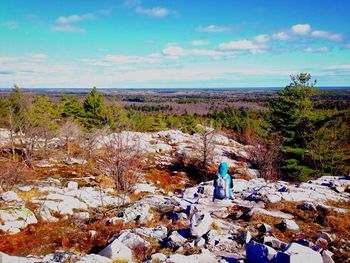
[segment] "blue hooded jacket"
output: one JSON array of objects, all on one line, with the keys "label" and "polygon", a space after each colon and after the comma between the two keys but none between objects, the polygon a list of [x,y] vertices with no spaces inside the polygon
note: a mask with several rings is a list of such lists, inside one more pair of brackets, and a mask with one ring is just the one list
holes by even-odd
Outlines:
[{"label": "blue hooded jacket", "polygon": [[226,198],[230,198],[231,196],[231,189],[233,186],[232,179],[230,175],[228,173],[228,166],[226,162],[223,162],[219,164],[218,174],[216,177],[214,181],[214,188],[215,186],[214,194],[214,198],[220,198],[220,196],[218,192],[219,191],[217,182],[220,177],[226,179],[227,183],[226,193],[225,194]]}]

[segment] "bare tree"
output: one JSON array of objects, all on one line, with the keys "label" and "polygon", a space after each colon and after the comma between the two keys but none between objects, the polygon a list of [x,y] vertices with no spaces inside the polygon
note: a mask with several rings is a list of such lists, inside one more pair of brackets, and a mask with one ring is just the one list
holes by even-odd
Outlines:
[{"label": "bare tree", "polygon": [[102,136],[107,135],[109,128],[107,127],[105,127],[101,129],[95,128],[97,129],[92,129],[91,131],[84,134],[83,137],[83,142],[82,144],[84,159],[89,159],[94,156],[94,152],[96,151],[96,147],[97,145],[100,141]]},{"label": "bare tree", "polygon": [[103,159],[102,167],[108,175],[112,176],[114,180],[116,190],[122,194],[124,200],[126,194],[132,192],[133,188],[140,178],[140,171],[142,167],[142,153],[140,147],[140,138],[131,138],[128,133],[114,133],[109,136],[109,140],[105,144],[105,153]]},{"label": "bare tree", "polygon": [[215,134],[215,130],[214,128],[201,125],[199,127],[198,133],[200,137],[199,152],[200,153],[199,160],[199,170],[201,174],[202,174],[204,178],[202,179],[206,180],[208,179],[209,171],[209,167],[213,160],[214,154],[214,150],[215,146],[213,143],[213,138]]},{"label": "bare tree", "polygon": [[67,119],[60,127],[59,135],[60,133],[60,135],[63,139],[65,143],[67,155],[68,155],[69,158],[70,152],[70,145],[72,140],[78,138],[81,134],[81,129],[77,122],[75,120],[71,119]]},{"label": "bare tree", "polygon": [[277,135],[272,135],[268,138],[256,138],[254,145],[250,148],[248,152],[249,154],[249,158],[252,163],[253,167],[259,171],[261,177],[267,180],[277,180],[279,177],[278,171],[278,167],[280,162],[280,156],[281,138]]},{"label": "bare tree", "polygon": [[3,191],[10,191],[16,185],[20,183],[24,180],[23,173],[25,166],[26,165],[20,162],[16,162],[8,160],[8,161],[0,163],[0,192]]}]

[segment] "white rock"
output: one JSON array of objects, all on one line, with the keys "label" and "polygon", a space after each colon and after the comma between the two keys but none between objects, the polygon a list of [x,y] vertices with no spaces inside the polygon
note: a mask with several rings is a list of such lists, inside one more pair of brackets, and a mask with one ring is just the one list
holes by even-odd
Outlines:
[{"label": "white rock", "polygon": [[168,231],[166,227],[162,226],[158,226],[154,228],[146,228],[144,227],[133,229],[133,233],[134,232],[139,235],[144,236],[155,239],[158,241],[160,241],[166,238],[168,234]]},{"label": "white rock", "polygon": [[52,216],[52,215],[48,207],[46,206],[41,206],[39,209],[39,213],[41,218],[43,221],[52,222],[56,222],[59,220],[56,217]]},{"label": "white rock", "polygon": [[289,214],[284,213],[280,211],[269,211],[262,208],[254,208],[250,210],[248,214],[251,216],[253,216],[255,214],[263,214],[274,217],[286,219],[293,219],[293,216]]},{"label": "white rock", "polygon": [[33,224],[37,223],[37,220],[34,214],[28,209],[24,207],[19,207],[21,208],[11,208],[4,210],[0,210],[0,218],[3,223],[4,224],[0,224],[0,230],[7,231],[11,233],[16,233],[20,232],[20,229],[24,228],[29,224]]},{"label": "white rock", "polygon": [[63,215],[73,215],[75,209],[78,210],[87,210],[88,206],[84,203],[79,200],[78,199],[71,196],[60,194],[50,194],[43,198],[42,198],[38,200],[33,200],[34,203],[39,203],[43,205],[41,206],[45,206],[50,210],[55,211]]},{"label": "white rock", "polygon": [[117,239],[110,244],[108,246],[98,253],[100,255],[108,258],[114,260],[121,260],[132,261],[132,252],[130,248],[129,248]]},{"label": "white rock", "polygon": [[152,255],[151,258],[151,262],[155,262],[153,261],[160,262],[165,262],[165,261],[167,258],[167,256],[161,253],[156,253]]},{"label": "white rock", "polygon": [[334,260],[332,259],[333,253],[328,250],[323,250],[322,253],[323,263],[334,263]]},{"label": "white rock", "polygon": [[125,209],[124,212],[123,218],[127,224],[129,222],[146,223],[152,219],[152,214],[150,211],[150,205],[149,205],[145,203],[134,203],[133,205]]},{"label": "white rock", "polygon": [[74,158],[72,157],[70,157],[65,160],[65,161],[67,165],[71,165],[78,164],[83,165],[81,164],[86,164],[87,162],[86,160]]},{"label": "white rock", "polygon": [[187,240],[186,238],[181,235],[178,231],[173,231],[169,237],[168,240],[169,242],[174,244],[176,245],[180,245],[184,244]]},{"label": "white rock", "polygon": [[323,263],[323,260],[321,254],[315,251],[308,247],[295,243],[290,243],[283,252],[278,252],[278,253],[276,257],[276,262],[281,262],[300,263]]},{"label": "white rock", "polygon": [[33,189],[33,186],[21,186],[17,188],[19,189],[18,190],[23,192],[27,192]]},{"label": "white rock", "polygon": [[150,243],[144,240],[144,239],[128,230],[124,230],[126,231],[122,231],[120,235],[119,235],[117,239],[122,243],[128,247],[128,248],[132,249],[137,246],[142,245],[143,245],[146,247],[150,247]]},{"label": "white rock", "polygon": [[32,259],[24,257],[10,256],[2,252],[0,252],[0,262],[3,263],[34,263],[39,261],[36,259]]},{"label": "white rock", "polygon": [[98,255],[92,254],[87,254],[89,255],[85,255],[79,259],[80,260],[76,262],[78,263],[110,263],[114,262],[110,259],[106,257]]},{"label": "white rock", "polygon": [[138,194],[142,192],[144,192],[155,193],[156,189],[157,188],[149,184],[145,183],[139,183],[135,185],[134,190],[134,194]]},{"label": "white rock", "polygon": [[89,218],[90,216],[88,212],[77,212],[79,213],[74,213],[73,216],[74,219],[80,220],[84,220]]},{"label": "white rock", "polygon": [[282,223],[286,228],[286,229],[294,231],[299,231],[300,228],[299,227],[294,220],[287,219],[284,219],[283,218]]},{"label": "white rock", "polygon": [[190,231],[191,235],[195,236],[200,237],[209,231],[210,227],[213,222],[213,221],[209,213],[207,212],[197,212],[193,214],[193,215],[190,222]]},{"label": "white rock", "polygon": [[0,199],[1,199],[6,202],[16,201],[18,202],[23,200],[17,195],[18,194],[12,191],[7,191],[9,192],[5,192],[0,195]]},{"label": "white rock", "polygon": [[278,195],[275,194],[271,194],[266,196],[268,202],[271,203],[276,203],[280,202],[282,198]]},{"label": "white rock", "polygon": [[78,183],[73,181],[70,181],[67,186],[67,189],[71,191],[74,190],[78,190]]}]

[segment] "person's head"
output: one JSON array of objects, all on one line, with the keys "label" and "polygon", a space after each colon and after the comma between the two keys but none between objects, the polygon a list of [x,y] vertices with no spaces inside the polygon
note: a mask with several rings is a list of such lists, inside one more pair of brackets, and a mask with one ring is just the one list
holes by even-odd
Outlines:
[{"label": "person's head", "polygon": [[226,162],[221,162],[219,166],[219,167],[218,171],[220,176],[223,176],[227,174],[228,170],[228,166]]}]

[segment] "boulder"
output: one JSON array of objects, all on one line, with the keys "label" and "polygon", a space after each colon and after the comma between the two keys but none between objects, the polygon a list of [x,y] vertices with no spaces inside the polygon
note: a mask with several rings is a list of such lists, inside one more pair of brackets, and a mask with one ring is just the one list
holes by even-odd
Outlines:
[{"label": "boulder", "polygon": [[209,213],[205,212],[197,212],[193,214],[193,215],[190,222],[190,232],[192,236],[200,237],[207,233],[208,232],[213,221]]},{"label": "boulder", "polygon": [[277,253],[274,249],[266,245],[262,244],[253,241],[247,244],[246,245],[246,257],[248,262],[251,263],[267,263],[271,261]]},{"label": "boulder", "polygon": [[138,235],[133,233],[129,230],[124,230],[126,231],[122,231],[120,235],[119,235],[117,239],[122,243],[128,247],[128,248],[132,249],[135,247],[142,245],[146,247],[150,247],[150,243],[146,241]]},{"label": "boulder", "polygon": [[262,240],[262,241],[264,244],[269,246],[277,250],[283,250],[287,245],[288,244],[272,236],[264,236]]},{"label": "boulder", "polygon": [[152,217],[152,215],[150,211],[150,205],[149,205],[145,203],[134,203],[133,205],[125,209],[123,214],[123,218],[127,224],[129,222],[134,222],[142,224],[143,223],[147,223]]},{"label": "boulder", "polygon": [[275,258],[275,262],[280,263],[288,262],[289,263],[323,263],[323,260],[321,254],[308,247],[295,243],[290,243],[285,249],[283,252],[278,252],[278,253]]},{"label": "boulder", "polygon": [[123,260],[128,261],[132,261],[132,252],[130,248],[129,248],[117,239],[110,244],[98,253],[100,255],[116,261],[118,260],[122,261]]},{"label": "boulder", "polygon": [[183,245],[186,241],[187,243],[187,239],[183,236],[177,231],[173,231],[169,237],[168,238],[167,246],[173,248]]},{"label": "boulder", "polygon": [[0,199],[6,202],[13,202],[11,201],[19,202],[23,200],[17,195],[18,194],[12,191],[7,191],[9,192],[5,192],[0,195]]},{"label": "boulder", "polygon": [[168,231],[166,227],[162,226],[156,226],[158,227],[151,228],[147,228],[143,227],[134,229],[133,232],[134,232],[139,235],[144,236],[155,239],[155,240],[160,241],[166,238],[168,234]]}]

